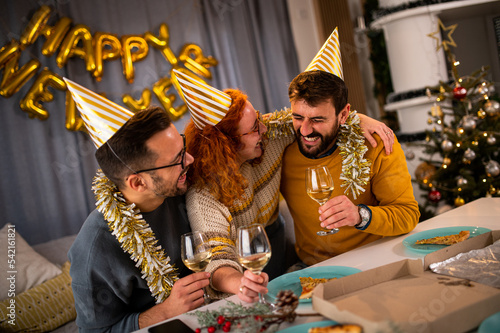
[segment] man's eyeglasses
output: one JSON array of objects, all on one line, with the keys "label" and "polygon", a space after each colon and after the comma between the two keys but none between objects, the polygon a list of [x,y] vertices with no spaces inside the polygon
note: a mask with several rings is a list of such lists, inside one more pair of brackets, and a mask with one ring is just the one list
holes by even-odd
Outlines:
[{"label": "man's eyeglasses", "polygon": [[154,168],[140,170],[134,173],[136,173],[136,174],[149,171],[152,171],[165,168],[181,165],[181,166],[183,170],[185,166],[184,165],[186,149],[186,141],[185,136],[184,134],[180,134],[183,140],[183,148],[180,153],[181,155],[181,161],[177,163],[169,164],[171,165],[162,166]]},{"label": "man's eyeglasses", "polygon": [[182,169],[184,169],[185,165],[184,165],[186,150],[186,141],[185,136],[184,134],[180,134],[183,140],[183,147],[180,153],[181,155],[181,161],[177,163],[174,163],[169,165],[146,169],[135,171],[131,168],[117,155],[107,141],[106,143],[115,157],[124,165],[134,174],[142,173],[143,172],[152,171],[165,168],[181,165]]},{"label": "man's eyeglasses", "polygon": [[234,138],[238,138],[247,135],[252,134],[257,132],[260,136],[260,126],[263,121],[262,117],[259,111],[256,111],[257,118],[253,128],[252,129],[252,130],[246,133],[234,136],[231,137]]}]

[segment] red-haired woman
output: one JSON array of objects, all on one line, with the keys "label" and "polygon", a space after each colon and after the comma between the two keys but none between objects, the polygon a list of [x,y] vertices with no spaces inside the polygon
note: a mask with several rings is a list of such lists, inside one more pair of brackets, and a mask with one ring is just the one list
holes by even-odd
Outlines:
[{"label": "red-haired woman", "polygon": [[[194,157],[194,162],[188,172],[188,179],[190,187],[186,196],[187,210],[192,230],[201,230],[208,235],[213,249],[212,260],[206,270],[211,273],[210,297],[222,298],[236,293],[242,301],[253,302],[258,300],[258,293],[266,293],[268,279],[281,275],[286,270],[284,225],[279,216],[279,193],[281,174],[281,161],[284,150],[295,138],[289,110],[260,115],[240,90],[224,90],[232,99],[231,105],[223,118],[215,126],[205,126],[201,129],[191,120],[185,131],[188,152]],[[238,227],[256,223],[264,225],[271,241],[272,253],[271,261],[261,275],[255,275],[248,271],[244,272],[239,262],[235,245]],[[368,117],[363,117],[363,127],[367,133],[382,131],[386,126]],[[392,146],[391,142],[385,142],[386,145]]]}]

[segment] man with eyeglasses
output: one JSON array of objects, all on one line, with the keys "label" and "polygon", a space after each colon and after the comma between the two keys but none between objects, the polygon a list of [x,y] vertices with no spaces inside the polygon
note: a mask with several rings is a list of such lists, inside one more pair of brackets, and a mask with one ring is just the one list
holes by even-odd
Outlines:
[{"label": "man with eyeglasses", "polygon": [[[130,332],[156,323],[196,308],[204,303],[204,292],[202,288],[208,285],[210,274],[203,272],[191,274],[183,265],[180,254],[180,236],[190,230],[185,211],[184,194],[187,189],[186,174],[194,159],[186,150],[185,136],[179,134],[165,111],[157,107],[152,107],[135,114],[108,140],[97,149],[96,158],[104,175],[98,176],[94,182],[98,208],[89,215],[68,254],[71,264],[72,285],[77,313],[76,322],[81,332]],[[146,255],[143,249],[150,238],[155,238],[152,245],[155,249]],[[124,228],[111,228],[124,219],[127,221]],[[152,234],[145,230],[145,238],[140,238],[141,230],[147,227],[151,228]],[[159,245],[165,252],[163,258],[156,251]],[[127,228],[137,228],[133,234],[127,233]],[[150,273],[157,266],[161,266],[157,273]],[[103,200],[112,203],[102,208]],[[149,257],[161,258],[156,262]],[[147,265],[141,266],[142,261],[148,261]],[[139,227],[133,223],[143,223]],[[142,240],[134,243],[137,238]]]}]

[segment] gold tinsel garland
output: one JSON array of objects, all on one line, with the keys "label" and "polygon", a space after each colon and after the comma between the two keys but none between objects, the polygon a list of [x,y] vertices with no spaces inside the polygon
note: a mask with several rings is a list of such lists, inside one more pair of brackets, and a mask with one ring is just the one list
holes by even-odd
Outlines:
[{"label": "gold tinsel garland", "polygon": [[[343,182],[340,187],[346,187],[344,193],[348,194],[351,192],[355,200],[360,193],[365,191],[364,187],[369,183],[371,161],[364,158],[364,155],[368,149],[365,144],[365,139],[360,124],[360,120],[356,111],[352,111],[346,120],[345,124],[341,125],[337,141],[342,159],[342,171],[340,177]],[[295,135],[292,118],[291,110],[287,108],[283,110],[264,115],[264,123],[268,129],[266,136],[271,139],[277,138],[290,135]]]},{"label": "gold tinsel garland", "polygon": [[140,212],[135,206],[135,204],[127,204],[122,194],[112,182],[103,174],[99,169],[93,183],[93,188],[96,198],[96,204],[98,211],[103,214],[111,232],[116,237],[124,251],[129,254],[131,258],[141,270],[142,275],[141,278],[145,279],[153,297],[156,299],[157,304],[163,302],[170,294],[173,284],[178,278],[176,270],[170,263],[170,258],[165,256],[163,249],[157,243],[156,238],[148,223],[144,220]]},{"label": "gold tinsel garland", "polygon": [[267,138],[272,139],[293,135],[294,137],[295,133],[293,126],[291,113],[291,109],[285,108],[284,110],[276,111],[263,115],[264,123],[267,128],[267,132],[264,134]]},{"label": "gold tinsel garland", "polygon": [[365,144],[365,139],[360,125],[360,120],[355,111],[352,111],[349,115],[345,123],[340,127],[340,131],[337,142],[340,149],[340,154],[342,158],[342,171],[339,179],[344,180],[340,187],[346,187],[344,193],[348,194],[350,190],[355,200],[360,193],[365,191],[364,187],[368,184],[370,177],[370,171],[371,161],[364,158],[365,153],[368,149]]}]

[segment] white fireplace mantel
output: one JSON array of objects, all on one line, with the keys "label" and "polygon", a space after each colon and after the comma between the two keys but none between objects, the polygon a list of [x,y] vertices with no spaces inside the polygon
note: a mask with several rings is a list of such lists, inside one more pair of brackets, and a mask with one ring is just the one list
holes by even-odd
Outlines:
[{"label": "white fireplace mantel", "polygon": [[[442,48],[437,49],[438,42],[427,35],[437,31],[439,18],[446,16],[450,23],[454,18],[473,14],[480,15],[499,10],[500,6],[500,0],[458,0],[445,3],[416,7],[383,16],[371,23],[371,29],[382,29],[385,37],[393,87],[396,94],[409,91],[420,90],[428,86],[435,86],[440,81],[449,81],[445,55]],[[428,128],[427,119],[428,107],[434,103],[428,97],[418,97],[384,105],[385,111],[397,111],[400,125],[401,132],[406,134],[423,132]],[[402,0],[380,0],[380,8],[388,8],[409,2]],[[440,41],[440,34],[434,34]]]}]

